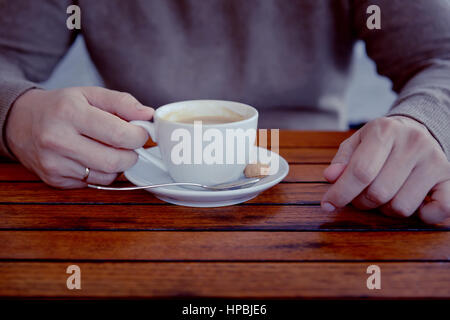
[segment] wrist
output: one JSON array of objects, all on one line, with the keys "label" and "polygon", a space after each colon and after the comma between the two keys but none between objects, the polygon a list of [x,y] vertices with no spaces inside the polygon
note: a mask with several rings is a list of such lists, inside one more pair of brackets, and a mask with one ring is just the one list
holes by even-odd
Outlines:
[{"label": "wrist", "polygon": [[414,126],[421,129],[424,129],[429,132],[427,127],[421,122],[411,117],[400,115],[395,115],[391,116],[387,116],[390,118],[398,121],[402,123],[402,124]]},{"label": "wrist", "polygon": [[14,152],[15,147],[16,137],[18,133],[20,133],[23,126],[22,121],[26,120],[22,115],[26,117],[30,116],[29,112],[23,110],[31,103],[32,105],[36,93],[44,90],[38,89],[30,89],[21,94],[12,104],[8,111],[5,121],[4,126],[4,143],[6,148],[12,156],[17,159],[17,155],[15,151]]}]

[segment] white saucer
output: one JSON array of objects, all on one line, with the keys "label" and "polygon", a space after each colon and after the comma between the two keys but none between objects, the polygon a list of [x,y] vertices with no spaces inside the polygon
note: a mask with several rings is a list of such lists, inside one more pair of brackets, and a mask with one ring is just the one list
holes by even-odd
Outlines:
[{"label": "white saucer", "polygon": [[[169,203],[185,206],[194,207],[216,207],[233,205],[247,201],[255,197],[260,193],[277,184],[288,174],[289,166],[285,159],[269,150],[263,150],[273,157],[278,157],[279,163],[278,171],[274,174],[264,177],[261,181],[250,187],[241,189],[221,191],[195,190],[185,188],[178,186],[163,187],[148,189],[146,190],[152,193],[158,198]],[[168,174],[149,162],[139,157],[137,163],[132,167],[123,173],[129,181],[138,186],[143,186],[151,184],[167,183],[174,182]],[[160,156],[160,152],[158,147],[153,147],[146,150],[156,155]],[[242,179],[246,178],[242,173]]]}]

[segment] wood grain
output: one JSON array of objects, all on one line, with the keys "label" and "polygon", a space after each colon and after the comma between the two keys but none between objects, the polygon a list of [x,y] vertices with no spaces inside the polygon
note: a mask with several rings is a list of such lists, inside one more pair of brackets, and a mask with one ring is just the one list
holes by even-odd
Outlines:
[{"label": "wood grain", "polygon": [[[342,141],[343,141],[349,137],[355,132],[354,130],[344,131],[309,131],[287,130],[279,130],[279,136],[278,147],[296,147],[303,148],[301,147],[322,148],[338,148]],[[272,144],[272,139],[271,130],[267,129],[267,140],[265,145],[270,147]],[[145,145],[145,147],[152,147],[156,145],[150,138]],[[258,134],[257,144],[261,145],[259,138],[264,136],[259,134]]]},{"label": "wood grain", "polygon": [[287,182],[327,182],[323,176],[323,171],[327,168],[328,164],[290,164],[288,176],[287,174],[286,178],[282,181]]},{"label": "wood grain", "polygon": [[[279,147],[301,147],[324,148],[339,148],[340,143],[352,135],[355,131],[352,130],[343,132],[308,131],[286,130],[280,130],[279,135]],[[270,146],[271,144],[271,133],[269,129],[268,134],[267,145]]]},{"label": "wood grain", "polygon": [[283,158],[291,164],[293,163],[326,164],[330,163],[336,153],[338,149],[336,148],[281,148],[279,153]]},{"label": "wood grain", "polygon": [[431,230],[450,230],[450,219],[439,226],[433,226],[425,225],[417,219],[397,219],[385,216],[376,211],[364,212],[349,206],[335,213],[324,212],[317,206],[242,205],[219,208],[195,208],[166,205],[129,205],[125,206],[109,205],[0,205],[0,229],[78,230],[205,230],[294,230],[298,231],[315,230]]},{"label": "wood grain", "polygon": [[[86,189],[76,190],[56,190],[45,185],[33,174],[17,163],[5,161],[0,166],[0,297],[160,298],[165,297],[289,298],[450,298],[450,253],[448,249],[450,220],[439,226],[426,226],[416,219],[395,219],[383,216],[376,212],[364,212],[348,207],[332,214],[323,212],[318,205],[323,194],[329,187],[322,177],[322,172],[333,157],[340,143],[353,133],[306,132],[280,131],[280,154],[290,162],[290,173],[283,182],[245,204],[222,208],[187,208],[166,204],[144,191],[118,193]],[[82,291],[71,291],[66,288],[66,267],[75,263],[82,268]],[[371,264],[380,265],[382,272],[382,290],[367,290],[366,285],[366,267]]]},{"label": "wood grain", "polygon": [[[322,175],[323,171],[327,166],[326,164],[291,164],[288,176],[283,180],[289,182],[326,182]],[[41,181],[38,176],[31,172],[26,169],[25,167],[18,163],[8,163],[6,164],[0,164],[0,181],[19,182],[36,182]]]},{"label": "wood grain", "polygon": [[[334,262],[320,263],[212,263],[204,262],[172,263],[130,262],[116,263],[112,262],[98,263],[69,261],[63,262],[0,262],[0,297],[20,297],[107,298],[191,298],[195,297],[222,298],[392,298],[450,298],[450,272],[449,263],[425,263],[421,262],[407,263],[374,263],[381,268],[381,290],[368,290],[366,284],[368,276],[366,271],[371,262],[359,263],[338,263]],[[74,263],[81,268],[81,290],[68,290],[66,286],[67,277],[66,268]]]},{"label": "wood grain", "polygon": [[[330,162],[336,153],[338,149],[337,147],[296,147],[280,147],[278,150],[272,149],[272,151],[276,151],[290,163],[320,163],[322,164]],[[11,165],[17,164],[17,162],[4,160],[6,161],[0,161],[2,168],[7,168]]]},{"label": "wood grain", "polygon": [[24,167],[24,166],[17,162],[13,163],[0,163],[0,181],[40,181],[39,177],[35,174]]},{"label": "wood grain", "polygon": [[417,231],[393,232],[278,232],[251,231],[229,232],[216,231],[178,232],[156,231],[147,232],[125,231],[98,231],[94,232],[82,231],[1,231],[0,241],[3,245],[0,254],[0,259],[117,260],[159,260],[163,261],[186,260],[268,261],[355,260],[450,260],[450,254],[448,247],[450,232]]},{"label": "wood grain", "polygon": [[[33,203],[37,204],[42,203],[74,203],[121,204],[132,203],[160,204],[164,203],[155,197],[150,193],[144,190],[130,191],[108,191],[87,189],[59,190],[48,186],[42,183],[16,183],[0,182],[0,203]],[[324,193],[329,188],[329,184],[317,183],[289,183],[287,184],[279,184],[261,194],[257,197],[247,202],[248,203],[293,204],[319,204],[321,198]]]}]

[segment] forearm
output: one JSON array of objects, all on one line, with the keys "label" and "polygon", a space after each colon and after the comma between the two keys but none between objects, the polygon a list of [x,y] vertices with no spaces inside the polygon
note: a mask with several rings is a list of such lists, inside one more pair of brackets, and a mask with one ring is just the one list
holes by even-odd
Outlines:
[{"label": "forearm", "polygon": [[0,153],[11,156],[5,145],[4,129],[10,109],[19,96],[37,84],[47,79],[58,62],[70,46],[78,33],[65,28],[66,10],[67,6],[71,4],[73,0],[60,0],[56,1],[48,0],[34,1],[20,0],[0,1]]},{"label": "forearm", "polygon": [[[450,132],[449,128],[450,118],[450,27],[448,18],[450,14],[450,3],[446,0],[436,0],[432,1],[424,0],[405,1],[383,0],[354,0],[354,14],[355,30],[358,36],[366,42],[367,53],[376,62],[378,73],[392,79],[393,88],[399,95],[388,115],[401,115],[410,117],[424,124],[439,142],[447,157],[450,158]],[[366,25],[366,9],[369,4],[375,4],[380,7],[382,23],[381,29],[375,30],[368,29]]]},{"label": "forearm", "polygon": [[9,157],[14,158],[13,154],[11,153],[6,144],[5,131],[5,125],[8,118],[10,108],[11,108],[16,100],[24,93],[30,89],[36,87],[35,83],[26,79],[19,68],[11,61],[0,55],[0,153]]}]

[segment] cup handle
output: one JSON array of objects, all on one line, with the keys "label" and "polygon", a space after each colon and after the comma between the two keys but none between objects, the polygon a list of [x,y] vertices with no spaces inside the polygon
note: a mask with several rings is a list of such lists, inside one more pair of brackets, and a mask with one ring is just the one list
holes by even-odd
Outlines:
[{"label": "cup handle", "polygon": [[[142,158],[150,162],[155,165],[162,170],[166,172],[168,171],[167,168],[162,159],[149,153],[147,150],[141,147],[142,148],[135,149],[134,151]],[[155,124],[151,122],[147,121],[133,120],[135,121],[130,121],[130,123],[141,127],[145,129],[149,134],[153,141],[157,142],[156,139]]]}]

